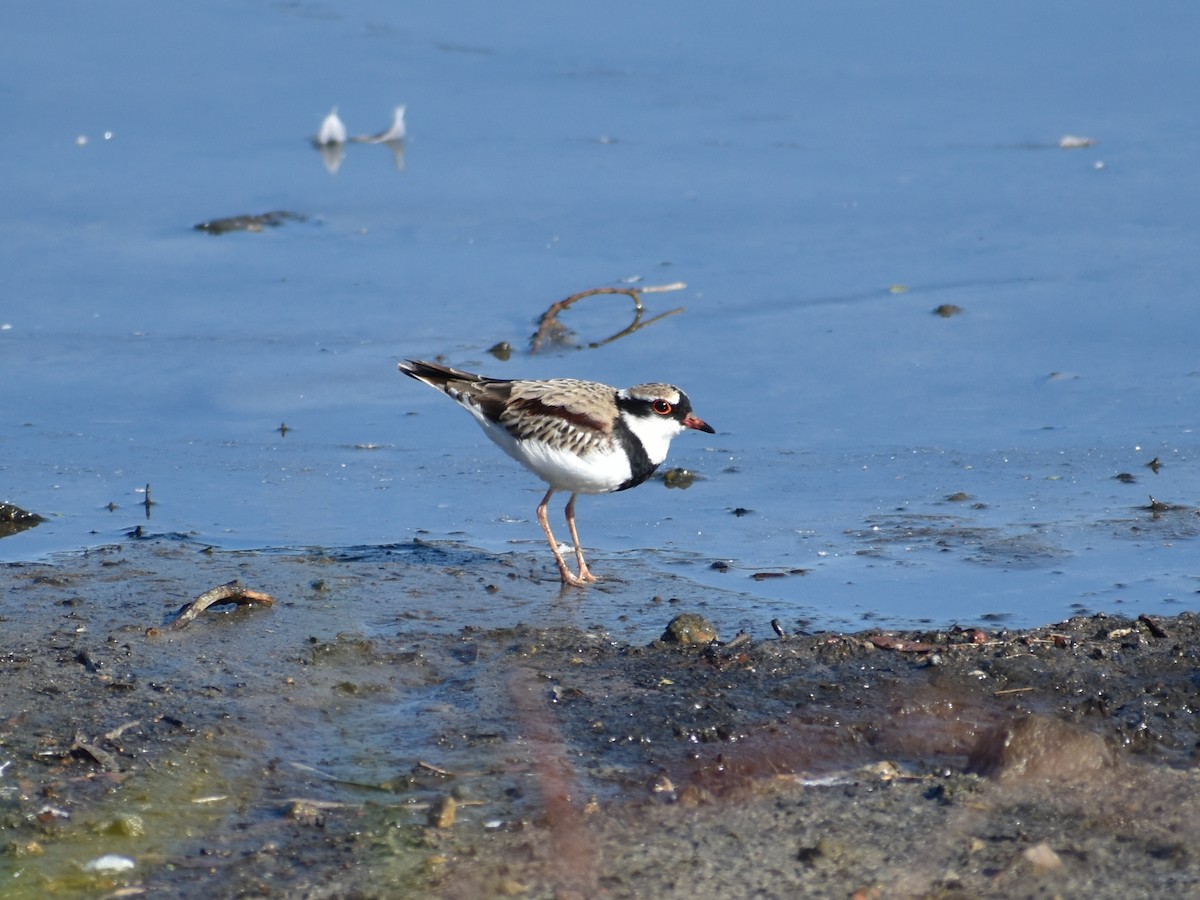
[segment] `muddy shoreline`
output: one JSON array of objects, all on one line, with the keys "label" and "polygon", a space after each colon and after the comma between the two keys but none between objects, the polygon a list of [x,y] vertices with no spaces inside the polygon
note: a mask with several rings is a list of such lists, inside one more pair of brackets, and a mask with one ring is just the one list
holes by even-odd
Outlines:
[{"label": "muddy shoreline", "polygon": [[[694,644],[618,638],[600,625],[534,627],[553,618],[530,605],[527,623],[490,627],[460,611],[546,590],[512,567],[466,573],[445,557],[357,552],[225,553],[166,536],[56,558],[48,564],[7,564],[0,616],[0,896],[568,897],[785,896],[839,897],[1184,896],[1200,893],[1200,724],[1200,618],[1087,617],[1027,631],[964,629],[743,637]],[[179,631],[167,627],[184,601],[232,578],[277,597],[274,606],[216,606]],[[385,620],[357,615],[356,600],[377,590],[393,611]],[[663,608],[663,621],[704,604],[684,599]],[[604,621],[603,595],[596,593],[588,621]],[[434,621],[440,614],[461,617],[455,628]]]}]

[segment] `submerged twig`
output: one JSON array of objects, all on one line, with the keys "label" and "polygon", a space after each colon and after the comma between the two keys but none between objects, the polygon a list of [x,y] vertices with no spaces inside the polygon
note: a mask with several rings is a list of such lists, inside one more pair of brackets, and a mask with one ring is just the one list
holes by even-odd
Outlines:
[{"label": "submerged twig", "polygon": [[179,629],[184,627],[212,605],[231,602],[241,605],[251,605],[255,604],[270,605],[274,603],[274,598],[269,594],[245,588],[235,580],[206,591],[194,600],[182,607],[176,619],[171,623],[170,628]]},{"label": "submerged twig", "polygon": [[140,720],[132,720],[121,725],[104,734],[105,739],[111,741],[116,741],[128,728],[136,727],[141,724]]},{"label": "submerged twig", "polygon": [[531,341],[531,354],[537,354],[546,342],[566,329],[558,320],[558,315],[580,300],[590,296],[605,294],[618,294],[630,297],[634,304],[634,318],[627,327],[605,339],[590,343],[588,347],[595,348],[607,344],[667,317],[683,312],[683,307],[667,311],[644,321],[645,309],[640,299],[643,293],[656,293],[686,289],[686,283],[676,282],[671,284],[638,288],[605,287],[586,290],[572,295],[551,305],[539,320],[539,326]]},{"label": "submerged twig", "polygon": [[77,735],[70,749],[71,753],[77,756],[81,755],[89,758],[102,768],[112,771],[120,770],[120,763],[116,756],[101,749],[81,735]]}]

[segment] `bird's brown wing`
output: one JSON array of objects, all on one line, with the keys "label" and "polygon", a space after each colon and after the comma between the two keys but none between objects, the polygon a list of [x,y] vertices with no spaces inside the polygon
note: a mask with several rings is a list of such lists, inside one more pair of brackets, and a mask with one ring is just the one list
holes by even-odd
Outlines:
[{"label": "bird's brown wing", "polygon": [[494,379],[426,361],[406,360],[399,364],[400,370],[414,378],[441,390],[459,402],[476,407],[487,419],[499,423],[518,440],[541,440],[583,453],[605,445],[613,441],[613,427],[617,412],[615,390],[604,384],[573,379],[523,380]]},{"label": "bird's brown wing", "polygon": [[498,421],[518,440],[539,440],[562,445],[578,452],[585,452],[608,444],[613,438],[613,421],[616,414],[615,391],[607,385],[570,379],[556,379],[545,381],[516,381],[509,383],[509,394]]}]

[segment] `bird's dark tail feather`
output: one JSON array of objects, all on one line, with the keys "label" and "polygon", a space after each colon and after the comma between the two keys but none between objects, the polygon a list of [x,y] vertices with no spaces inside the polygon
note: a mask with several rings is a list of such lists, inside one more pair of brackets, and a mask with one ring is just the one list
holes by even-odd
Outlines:
[{"label": "bird's dark tail feather", "polygon": [[399,370],[413,378],[443,390],[449,381],[457,381],[469,383],[489,382],[494,380],[475,374],[455,369],[432,362],[417,360],[404,360],[398,363]]}]

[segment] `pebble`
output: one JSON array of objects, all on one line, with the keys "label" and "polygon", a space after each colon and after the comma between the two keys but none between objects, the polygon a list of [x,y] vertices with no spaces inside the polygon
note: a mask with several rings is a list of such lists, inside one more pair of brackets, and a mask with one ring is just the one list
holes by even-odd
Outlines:
[{"label": "pebble", "polygon": [[108,854],[89,861],[83,867],[84,871],[108,873],[128,871],[136,867],[135,860],[114,854]]},{"label": "pebble", "polygon": [[1001,780],[1017,780],[1027,778],[1050,779],[1067,779],[1084,777],[1115,763],[1112,751],[1099,735],[1046,715],[1030,715],[1000,723],[980,736],[969,754],[967,772]]},{"label": "pebble", "polygon": [[456,820],[457,802],[453,796],[445,795],[433,803],[430,807],[427,818],[428,824],[432,827],[440,829],[447,829],[452,828]]},{"label": "pebble", "polygon": [[1059,870],[1064,866],[1060,857],[1047,843],[1043,841],[1024,850],[1021,855],[1024,861],[1030,865],[1037,874],[1045,874]]},{"label": "pebble", "polygon": [[662,642],[686,645],[708,644],[718,639],[718,634],[713,624],[703,616],[695,613],[683,613],[670,620],[661,638]]}]

